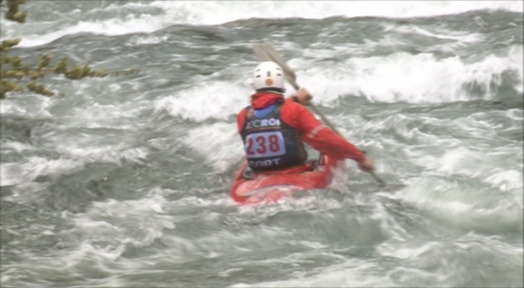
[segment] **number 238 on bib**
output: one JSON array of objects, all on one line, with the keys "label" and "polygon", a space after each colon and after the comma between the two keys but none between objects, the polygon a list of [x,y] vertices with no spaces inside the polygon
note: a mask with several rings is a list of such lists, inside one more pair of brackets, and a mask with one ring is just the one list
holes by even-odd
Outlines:
[{"label": "number 238 on bib", "polygon": [[248,158],[261,158],[279,156],[284,155],[286,152],[284,138],[280,131],[275,131],[271,132],[260,132],[251,134],[246,137],[245,148]]}]

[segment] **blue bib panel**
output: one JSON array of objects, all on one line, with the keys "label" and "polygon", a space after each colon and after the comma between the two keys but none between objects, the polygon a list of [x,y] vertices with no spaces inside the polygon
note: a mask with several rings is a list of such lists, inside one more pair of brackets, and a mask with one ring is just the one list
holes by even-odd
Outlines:
[{"label": "blue bib panel", "polygon": [[248,162],[249,167],[255,171],[260,171],[277,170],[305,164],[307,158],[307,154],[299,132],[294,128],[286,124],[281,118],[280,110],[282,103],[278,103],[267,107],[263,109],[254,110],[254,115],[251,119],[247,118],[241,133]]}]

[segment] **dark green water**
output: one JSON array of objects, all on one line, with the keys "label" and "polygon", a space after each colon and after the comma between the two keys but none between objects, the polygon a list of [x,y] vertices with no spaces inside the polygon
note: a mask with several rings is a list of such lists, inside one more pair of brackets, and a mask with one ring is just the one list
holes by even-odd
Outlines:
[{"label": "dark green water", "polygon": [[[140,68],[137,74],[69,82],[58,77],[45,79],[60,96],[48,98],[28,93],[13,94],[0,103],[1,142],[1,279],[1,287],[520,287],[524,284],[522,243],[523,99],[522,2],[514,1],[358,2],[277,2],[75,1],[30,1],[24,6],[29,12],[28,24],[2,23],[2,38],[22,37],[21,47],[13,52],[36,59],[41,53],[64,54],[77,61],[91,60],[95,68],[114,70]],[[257,64],[251,45],[263,40],[272,44],[296,71],[299,83],[312,91],[315,103],[345,137],[369,153],[378,165],[377,173],[389,183],[405,183],[402,190],[386,191],[348,159],[349,172],[326,190],[312,192],[296,200],[258,207],[238,207],[227,194],[243,150],[236,131],[235,114],[249,102],[251,69]]]}]

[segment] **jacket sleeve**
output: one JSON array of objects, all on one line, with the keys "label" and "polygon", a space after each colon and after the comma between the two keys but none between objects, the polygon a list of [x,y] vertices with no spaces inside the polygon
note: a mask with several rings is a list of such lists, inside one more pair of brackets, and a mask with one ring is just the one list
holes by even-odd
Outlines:
[{"label": "jacket sleeve", "polygon": [[304,106],[298,104],[293,108],[294,123],[290,123],[302,133],[303,140],[309,145],[315,149],[331,157],[338,159],[342,159],[349,158],[359,163],[364,161],[366,157],[363,152],[354,145],[342,137],[332,130],[325,126]]},{"label": "jacket sleeve", "polygon": [[348,158],[353,160],[359,163],[363,162],[366,158],[363,152],[351,143],[346,140],[337,134],[332,130],[322,125],[317,133],[310,133],[303,136],[304,141],[311,146],[316,149],[329,156],[337,159],[341,159]]},{"label": "jacket sleeve", "polygon": [[237,121],[238,133],[241,134],[241,132],[245,123],[246,117],[246,109],[242,109],[238,114],[237,117]]}]

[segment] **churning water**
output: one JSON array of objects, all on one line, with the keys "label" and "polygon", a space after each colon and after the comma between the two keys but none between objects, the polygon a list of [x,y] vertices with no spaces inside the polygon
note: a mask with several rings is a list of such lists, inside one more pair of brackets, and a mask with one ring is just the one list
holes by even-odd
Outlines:
[{"label": "churning water", "polygon": [[[94,68],[112,70],[141,69],[136,75],[87,79],[73,82],[49,76],[44,81],[60,95],[48,98],[30,93],[12,94],[1,102],[1,287],[488,287],[521,287],[523,283],[523,198],[523,5],[521,1],[315,1],[97,1],[30,1],[21,7],[29,13],[26,25],[2,21],[2,40],[21,36],[22,41],[14,53],[33,59],[44,53],[66,56],[80,64],[92,61]],[[348,160],[349,173],[327,190],[314,191],[299,199],[258,207],[239,207],[228,197],[228,189],[243,152],[234,117],[249,102],[251,70],[257,62],[251,46],[260,41],[270,42],[297,72],[298,82],[312,92],[316,104],[345,137],[366,151],[377,162],[378,174],[388,182],[407,184],[399,191],[382,191],[374,180]]]}]

